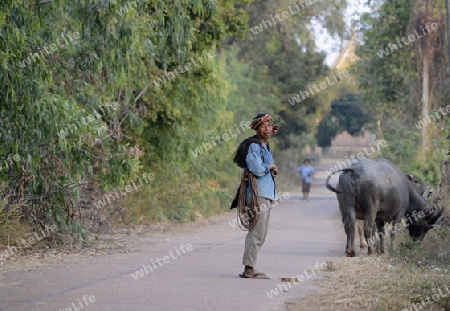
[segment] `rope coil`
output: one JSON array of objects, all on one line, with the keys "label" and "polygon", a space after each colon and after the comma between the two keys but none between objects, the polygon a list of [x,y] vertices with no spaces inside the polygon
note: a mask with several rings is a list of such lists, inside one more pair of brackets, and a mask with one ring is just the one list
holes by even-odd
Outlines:
[{"label": "rope coil", "polygon": [[[246,169],[242,176],[239,192],[238,202],[237,207],[237,211],[238,225],[242,231],[247,231],[251,229],[256,225],[259,218],[260,210],[258,199],[259,194],[258,191],[257,178],[251,173]],[[252,190],[252,197],[249,206],[247,206],[245,197],[246,187],[249,182]]]}]

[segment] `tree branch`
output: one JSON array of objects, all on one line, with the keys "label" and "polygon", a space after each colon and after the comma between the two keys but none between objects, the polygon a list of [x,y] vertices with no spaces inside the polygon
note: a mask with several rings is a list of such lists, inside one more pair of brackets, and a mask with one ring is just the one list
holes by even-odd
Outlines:
[{"label": "tree branch", "polygon": [[90,181],[85,183],[81,182],[74,184],[70,184],[58,190],[53,191],[42,195],[26,195],[28,201],[31,201],[40,199],[51,196],[52,195],[56,193],[63,192],[67,190],[70,190],[80,186],[86,185],[94,182],[94,180]]}]

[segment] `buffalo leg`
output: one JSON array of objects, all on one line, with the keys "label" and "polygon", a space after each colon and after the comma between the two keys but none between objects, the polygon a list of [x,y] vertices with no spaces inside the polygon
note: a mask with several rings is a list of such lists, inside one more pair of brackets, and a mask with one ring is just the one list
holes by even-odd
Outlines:
[{"label": "buffalo leg", "polygon": [[390,231],[391,243],[389,248],[390,254],[393,254],[395,250],[396,231],[396,229],[398,230],[401,226],[400,227],[396,227],[401,221],[401,217],[399,216],[397,216],[394,220],[392,224],[393,227],[392,228]]},{"label": "buffalo leg", "polygon": [[[368,243],[368,255],[374,254],[374,246],[377,246],[376,231],[375,224],[377,212],[380,206],[380,201],[377,199],[370,196],[360,203],[365,207],[364,212],[364,231],[365,237]],[[370,193],[370,189],[368,189],[367,193]]]},{"label": "buffalo leg", "polygon": [[349,215],[344,223],[345,230],[347,237],[347,244],[346,251],[347,257],[355,257],[355,251],[354,244],[356,231],[355,233],[355,227],[356,223],[354,215]]},{"label": "buffalo leg", "polygon": [[[377,233],[373,231],[375,231],[374,228],[375,216],[369,213],[365,215],[364,220],[364,236],[368,243],[368,255],[370,255],[374,253],[374,245],[376,245],[376,240],[374,235]],[[375,209],[368,209],[373,211]]]},{"label": "buffalo leg", "polygon": [[385,233],[384,229],[385,223],[386,222],[379,220],[376,221],[376,225],[377,233],[376,231],[374,235],[376,240],[378,236],[379,239],[379,253],[385,253],[384,243],[385,239]]},{"label": "buffalo leg", "polygon": [[360,239],[360,248],[365,248],[367,245],[366,240],[364,236],[364,222],[360,220],[357,220],[357,228]]},{"label": "buffalo leg", "polygon": [[340,206],[341,212],[343,214],[343,218],[345,230],[347,237],[347,247],[346,249],[347,257],[355,257],[355,249],[354,245],[356,232],[356,213],[355,209],[356,199],[352,182],[351,175],[347,172],[345,172],[339,176],[339,182],[340,188],[348,190],[341,193],[338,198]]}]

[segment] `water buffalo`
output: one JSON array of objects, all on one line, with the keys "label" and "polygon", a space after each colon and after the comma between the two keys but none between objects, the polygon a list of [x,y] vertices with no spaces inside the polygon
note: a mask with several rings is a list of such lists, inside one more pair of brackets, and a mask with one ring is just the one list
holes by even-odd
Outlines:
[{"label": "water buffalo", "polygon": [[[412,174],[408,174],[410,175],[406,175],[409,180],[418,193],[423,195],[422,196],[426,199],[432,195],[431,187],[426,187],[417,176]],[[362,213],[356,213],[356,230],[357,230],[360,242],[360,248],[365,248],[367,245],[366,240],[364,236],[364,219]],[[341,193],[336,193],[338,201],[341,214],[342,216],[346,215],[343,209],[344,204],[343,203],[343,195]],[[373,235],[375,244],[379,243],[378,235]],[[372,230],[373,230],[372,235],[376,230],[376,226],[374,223]],[[337,183],[336,188],[339,191],[341,191],[339,183]]]},{"label": "water buffalo", "polygon": [[350,257],[355,256],[354,242],[355,238],[355,219],[364,219],[364,235],[369,244],[368,253],[373,253],[374,236],[378,235],[380,242],[380,251],[384,253],[384,226],[386,222],[393,221],[393,227],[390,232],[391,238],[391,252],[395,241],[396,233],[402,226],[400,222],[402,218],[406,217],[410,236],[415,240],[422,239],[427,232],[442,214],[443,208],[432,209],[413,184],[401,170],[391,162],[385,159],[363,159],[340,171],[344,172],[339,176],[339,186],[340,190],[333,187],[329,184],[330,175],[326,182],[326,187],[337,194],[347,237],[346,254]]}]

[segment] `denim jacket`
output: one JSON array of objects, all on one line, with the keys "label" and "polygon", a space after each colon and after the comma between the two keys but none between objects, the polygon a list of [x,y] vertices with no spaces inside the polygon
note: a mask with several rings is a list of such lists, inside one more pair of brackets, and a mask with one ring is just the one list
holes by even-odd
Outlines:
[{"label": "denim jacket", "polygon": [[[250,172],[257,177],[257,180],[259,196],[264,197],[271,200],[278,200],[275,183],[269,168],[269,164],[273,164],[273,158],[271,152],[270,153],[262,143],[262,151],[260,145],[256,143],[250,144],[246,159],[247,166]],[[246,192],[246,197],[249,201],[251,197],[251,189],[250,185],[247,185]]]}]

